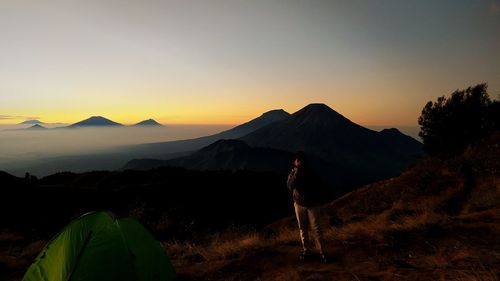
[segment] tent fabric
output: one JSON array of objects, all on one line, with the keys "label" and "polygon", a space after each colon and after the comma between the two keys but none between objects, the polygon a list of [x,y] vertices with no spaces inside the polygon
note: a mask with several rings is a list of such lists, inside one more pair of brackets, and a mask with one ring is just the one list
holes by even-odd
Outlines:
[{"label": "tent fabric", "polygon": [[48,243],[29,268],[24,276],[22,281],[105,281],[167,281],[174,280],[176,275],[167,255],[163,250],[159,242],[136,220],[129,218],[117,220],[107,212],[97,212],[85,215],[73,221]]}]

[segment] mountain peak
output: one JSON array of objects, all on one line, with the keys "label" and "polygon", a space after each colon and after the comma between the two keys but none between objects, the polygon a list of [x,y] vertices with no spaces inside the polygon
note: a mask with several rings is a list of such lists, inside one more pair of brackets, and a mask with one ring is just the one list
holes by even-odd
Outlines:
[{"label": "mountain peak", "polygon": [[92,116],[89,118],[85,120],[110,120],[102,116]]},{"label": "mountain peak", "polygon": [[341,115],[325,104],[321,103],[312,103],[310,104],[309,104],[297,112],[296,113],[296,114],[300,113],[304,114],[305,113],[334,113],[339,115]]},{"label": "mountain peak", "polygon": [[93,116],[89,118],[73,124],[72,123],[71,127],[92,126],[124,126],[121,124],[113,121],[101,116]]},{"label": "mountain peak", "polygon": [[44,122],[40,122],[42,121],[35,119],[31,119],[33,120],[26,120],[18,124],[44,124]]},{"label": "mountain peak", "polygon": [[137,126],[163,126],[155,120],[150,118],[151,119],[144,120],[134,125]]},{"label": "mountain peak", "polygon": [[261,115],[261,117],[272,116],[276,116],[280,117],[281,116],[288,117],[290,114],[284,110],[282,109],[274,109],[276,110],[271,110],[266,112]]},{"label": "mountain peak", "polygon": [[303,108],[321,109],[326,110],[332,110],[329,106],[323,103],[311,103],[307,105]]},{"label": "mountain peak", "polygon": [[264,113],[258,117],[236,127],[221,133],[225,136],[223,137],[228,139],[237,138],[245,135],[263,127],[272,123],[283,120],[290,117],[290,114],[282,109],[276,109],[274,110],[268,111]]},{"label": "mountain peak", "polygon": [[415,144],[416,143],[420,143],[420,142],[412,137],[405,134],[396,128],[389,128],[381,130],[379,134],[384,137],[388,138],[392,138],[394,140],[399,140],[403,142],[411,143]]},{"label": "mountain peak", "polygon": [[36,129],[34,130],[41,129],[47,129],[47,128],[39,124],[36,124],[27,129]]},{"label": "mountain peak", "polygon": [[324,125],[343,124],[352,123],[351,121],[331,108],[325,104],[321,103],[313,103],[306,106],[293,114],[292,115],[295,120],[300,124],[304,124],[308,126]]},{"label": "mountain peak", "polygon": [[389,134],[402,135],[403,133],[396,128],[386,128],[388,129],[384,129],[381,131],[380,132],[385,134]]}]

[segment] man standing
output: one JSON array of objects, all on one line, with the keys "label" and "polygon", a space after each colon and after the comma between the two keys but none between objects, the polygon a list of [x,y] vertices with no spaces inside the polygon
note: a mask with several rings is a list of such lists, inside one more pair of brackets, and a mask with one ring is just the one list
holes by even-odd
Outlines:
[{"label": "man standing", "polygon": [[327,257],[324,251],[323,246],[321,227],[319,202],[320,196],[319,191],[319,183],[306,164],[303,152],[296,152],[294,159],[294,166],[288,177],[287,184],[288,188],[293,192],[294,206],[300,234],[303,250],[300,256],[300,260],[305,260],[310,255],[309,250],[306,245],[309,238],[309,229],[311,230],[315,245],[323,262],[328,263]]}]

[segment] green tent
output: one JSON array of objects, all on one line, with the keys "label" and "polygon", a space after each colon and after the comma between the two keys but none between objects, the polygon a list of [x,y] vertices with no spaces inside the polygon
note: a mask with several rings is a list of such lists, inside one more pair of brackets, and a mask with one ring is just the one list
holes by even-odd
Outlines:
[{"label": "green tent", "polygon": [[23,281],[144,281],[163,281],[174,280],[176,276],[175,272],[166,254],[157,240],[138,222],[132,218],[116,219],[110,214],[106,212],[95,212],[83,216],[73,221],[60,232],[54,239],[49,242],[29,268],[24,276]]}]

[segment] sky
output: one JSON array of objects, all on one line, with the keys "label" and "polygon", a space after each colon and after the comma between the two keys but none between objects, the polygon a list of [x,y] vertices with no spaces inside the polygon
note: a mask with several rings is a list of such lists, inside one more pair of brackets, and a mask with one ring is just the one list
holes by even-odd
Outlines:
[{"label": "sky", "polygon": [[178,0],[0,0],[0,124],[15,123],[34,118],[47,122],[73,123],[94,115],[100,115],[128,125],[151,117],[164,124],[238,124],[249,120],[268,110],[281,108],[292,113],[312,102],[325,103],[354,122],[365,125],[416,126],[418,117],[426,102],[471,85],[488,82],[491,97],[497,98],[500,93],[500,0],[418,0],[413,1],[387,0],[373,1],[297,0]]}]

